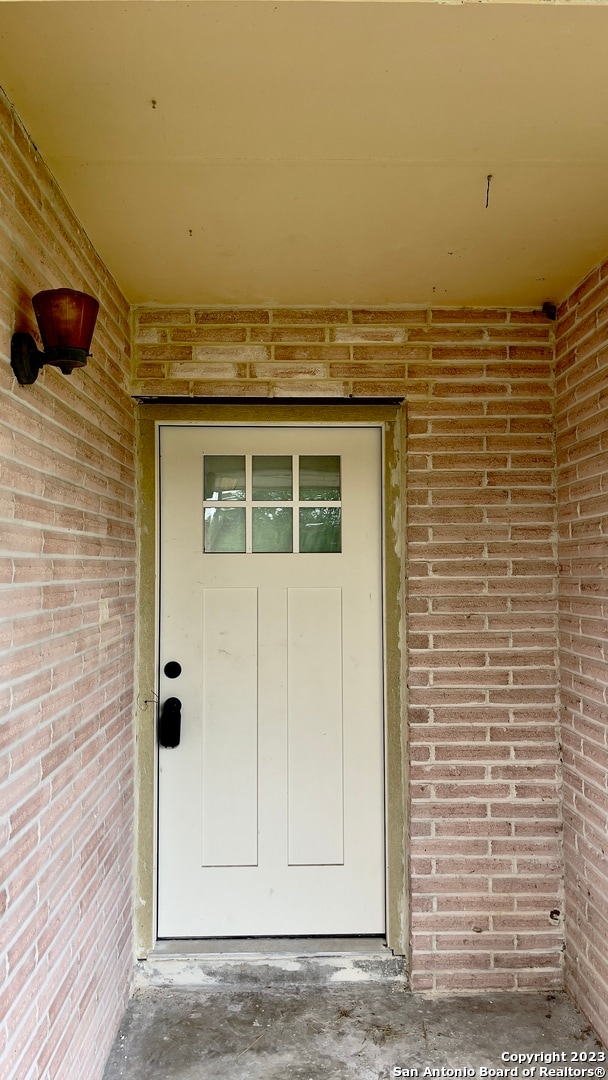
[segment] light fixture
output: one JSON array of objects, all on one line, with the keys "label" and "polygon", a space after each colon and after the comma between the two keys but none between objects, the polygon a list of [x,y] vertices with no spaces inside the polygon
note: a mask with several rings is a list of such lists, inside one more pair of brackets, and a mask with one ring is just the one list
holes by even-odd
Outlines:
[{"label": "light fixture", "polygon": [[44,351],[39,350],[33,337],[29,333],[18,332],[13,335],[11,345],[11,366],[20,385],[30,385],[35,382],[43,365],[49,364],[59,368],[63,374],[69,374],[77,367],[82,367],[86,365],[99,307],[98,301],[89,294],[66,288],[38,292],[31,300],[38,324]]}]

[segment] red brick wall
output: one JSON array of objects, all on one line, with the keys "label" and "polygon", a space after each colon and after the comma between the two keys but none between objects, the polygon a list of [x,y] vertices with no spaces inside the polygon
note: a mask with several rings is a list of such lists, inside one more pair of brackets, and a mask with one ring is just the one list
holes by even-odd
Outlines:
[{"label": "red brick wall", "polygon": [[[133,483],[133,411],[128,395],[129,312],[125,301],[71,213],[5,100],[0,96],[0,630],[2,645],[0,699],[0,1070],[5,1080],[34,1077],[96,1080],[99,1076],[125,1002],[131,976],[132,834],[132,785]],[[40,289],[67,285],[93,293],[102,303],[93,343],[94,360],[68,378],[47,367],[33,387],[19,387],[9,365],[11,332],[34,329],[30,296]]]},{"label": "red brick wall", "polygon": [[560,309],[557,344],[557,448],[559,511],[560,626],[564,779],[564,842],[566,903],[566,967],[567,985],[604,1040],[608,1042],[608,390],[608,263],[592,272]]},{"label": "red brick wall", "polygon": [[562,892],[556,656],[557,623],[553,408],[553,324],[538,313],[498,310],[225,310],[183,307],[172,309],[141,308],[135,315],[135,394],[219,397],[402,396],[407,398],[407,447],[409,732],[412,769],[411,841],[413,965],[412,984],[415,989],[534,988],[561,985]]}]

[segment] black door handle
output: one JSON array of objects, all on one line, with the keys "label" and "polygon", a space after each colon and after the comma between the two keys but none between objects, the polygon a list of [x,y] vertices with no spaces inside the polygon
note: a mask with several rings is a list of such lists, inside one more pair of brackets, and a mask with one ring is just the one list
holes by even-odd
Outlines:
[{"label": "black door handle", "polygon": [[169,748],[174,748],[178,746],[180,742],[181,730],[181,713],[182,703],[177,697],[170,697],[164,703],[161,708],[158,726],[158,736],[160,745]]}]

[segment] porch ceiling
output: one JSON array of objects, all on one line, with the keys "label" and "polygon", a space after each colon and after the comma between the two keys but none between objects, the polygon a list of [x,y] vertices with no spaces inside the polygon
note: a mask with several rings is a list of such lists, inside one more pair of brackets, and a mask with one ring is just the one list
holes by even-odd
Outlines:
[{"label": "porch ceiling", "polygon": [[414,303],[539,305],[545,299],[561,299],[591,266],[608,254],[608,9],[605,5],[268,2],[193,0],[57,2],[0,4],[0,80],[98,250],[130,301],[163,303],[365,305]]}]

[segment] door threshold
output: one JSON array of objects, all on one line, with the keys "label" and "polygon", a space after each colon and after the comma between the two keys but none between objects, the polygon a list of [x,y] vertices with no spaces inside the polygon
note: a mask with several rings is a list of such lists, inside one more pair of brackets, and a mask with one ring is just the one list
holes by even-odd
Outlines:
[{"label": "door threshold", "polygon": [[186,986],[217,990],[237,987],[248,989],[287,986],[327,986],[348,983],[394,983],[404,987],[406,980],[405,959],[394,955],[383,937],[306,937],[300,938],[182,939],[158,941],[146,958],[139,961],[136,967],[136,986]]},{"label": "door threshold", "polygon": [[198,938],[192,939],[158,939],[149,957],[187,957],[214,956],[232,957],[239,956],[248,957],[349,955],[364,954],[392,955],[388,949],[384,937],[344,937],[301,937]]}]

